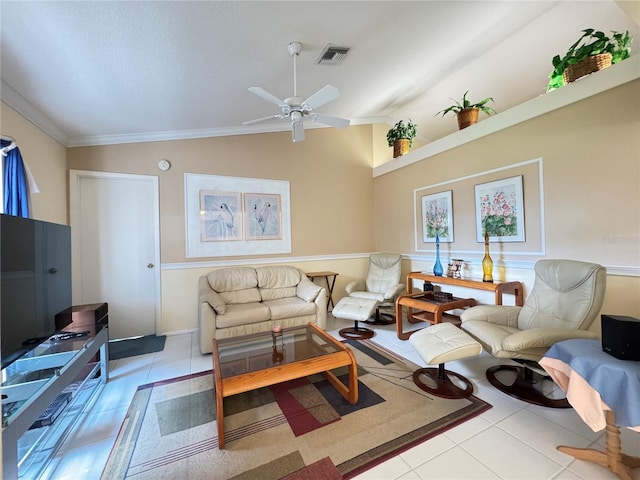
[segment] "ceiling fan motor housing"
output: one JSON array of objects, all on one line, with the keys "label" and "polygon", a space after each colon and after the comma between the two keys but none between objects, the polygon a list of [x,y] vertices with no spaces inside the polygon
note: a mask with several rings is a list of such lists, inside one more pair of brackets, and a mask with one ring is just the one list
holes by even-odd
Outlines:
[{"label": "ceiling fan motor housing", "polygon": [[302,44],[299,42],[295,41],[288,44],[287,49],[290,55],[295,55],[299,54],[302,49]]}]

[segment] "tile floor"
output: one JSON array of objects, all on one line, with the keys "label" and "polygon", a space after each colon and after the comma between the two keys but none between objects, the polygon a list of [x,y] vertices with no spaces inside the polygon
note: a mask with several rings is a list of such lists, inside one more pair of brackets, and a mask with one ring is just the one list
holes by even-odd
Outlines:
[{"label": "tile floor", "polygon": [[[604,431],[593,433],[572,409],[562,410],[543,408],[527,404],[500,393],[487,382],[484,373],[487,367],[498,362],[484,352],[481,356],[448,363],[447,368],[461,373],[475,383],[475,395],[494,406],[483,414],[415,447],[360,475],[358,479],[405,480],[436,479],[475,480],[479,479],[590,480],[614,480],[618,477],[603,467],[573,458],[557,451],[555,447],[562,444],[579,447],[604,448]],[[78,423],[44,474],[43,479],[93,480],[99,478],[137,385],[211,369],[211,355],[200,355],[196,337],[194,333],[168,336],[164,352],[112,361],[110,379],[93,408]],[[376,326],[375,341],[420,365],[425,365],[409,342],[397,340],[393,326]],[[640,457],[640,434],[624,428],[621,433],[623,452]],[[339,329],[348,325],[330,316],[327,329],[336,337]],[[634,480],[640,480],[640,468],[633,471]]]}]

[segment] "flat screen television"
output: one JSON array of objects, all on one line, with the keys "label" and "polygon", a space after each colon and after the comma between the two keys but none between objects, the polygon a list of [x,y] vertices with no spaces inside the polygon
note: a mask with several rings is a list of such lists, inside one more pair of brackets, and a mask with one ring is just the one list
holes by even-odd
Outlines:
[{"label": "flat screen television", "polygon": [[56,314],[72,306],[71,291],[71,234],[69,226],[2,214],[0,220],[0,351],[3,369],[32,349],[42,341],[67,325],[56,325]]}]

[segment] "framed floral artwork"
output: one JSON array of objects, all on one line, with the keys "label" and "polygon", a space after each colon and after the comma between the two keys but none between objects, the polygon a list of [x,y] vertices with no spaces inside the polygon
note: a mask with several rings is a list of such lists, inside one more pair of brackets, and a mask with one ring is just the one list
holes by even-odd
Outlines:
[{"label": "framed floral artwork", "polygon": [[436,234],[441,242],[454,242],[452,190],[421,196],[421,208],[422,230],[423,242],[427,243],[436,242]]},{"label": "framed floral artwork", "polygon": [[525,234],[523,194],[523,179],[521,175],[513,177],[481,184],[475,185],[476,231],[477,242],[484,242],[485,229],[488,233],[490,241],[511,242],[525,242]]}]

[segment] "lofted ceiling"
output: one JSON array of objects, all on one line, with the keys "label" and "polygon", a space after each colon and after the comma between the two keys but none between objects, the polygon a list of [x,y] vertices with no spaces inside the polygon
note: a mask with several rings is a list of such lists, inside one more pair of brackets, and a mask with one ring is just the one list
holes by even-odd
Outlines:
[{"label": "lofted ceiling", "polygon": [[[472,102],[492,95],[494,109],[501,112],[544,93],[553,55],[564,53],[585,28],[591,27],[605,32],[629,30],[636,39],[640,38],[640,27],[632,17],[639,4],[633,2],[597,1],[118,1],[1,1],[1,99],[35,123],[64,145],[71,146],[213,136],[289,130],[289,123],[284,121],[247,127],[242,122],[278,113],[276,106],[248,92],[250,86],[259,86],[281,99],[293,95],[293,63],[286,46],[294,40],[303,43],[297,70],[298,96],[307,97],[328,83],[338,87],[342,96],[316,109],[318,113],[347,118],[355,125],[411,119],[418,124],[419,139],[426,143],[458,130],[454,116],[433,116],[467,91]],[[315,63],[326,44],[352,48],[340,65],[320,65]]]}]

